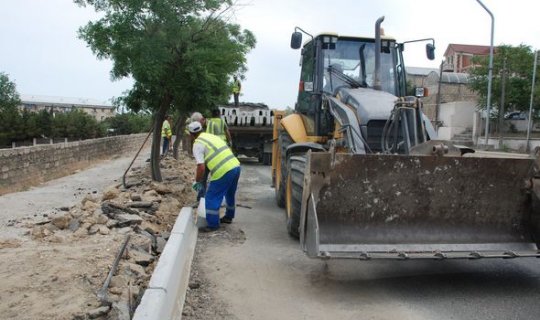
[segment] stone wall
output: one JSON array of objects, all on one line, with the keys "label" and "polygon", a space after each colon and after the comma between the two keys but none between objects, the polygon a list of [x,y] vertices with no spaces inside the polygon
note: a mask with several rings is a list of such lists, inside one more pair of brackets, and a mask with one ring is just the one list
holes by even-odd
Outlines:
[{"label": "stone wall", "polygon": [[147,134],[134,134],[73,142],[11,149],[0,149],[0,195],[8,192],[19,191],[46,181],[70,174],[75,170],[84,168],[98,161],[126,155],[134,155],[143,142]]}]

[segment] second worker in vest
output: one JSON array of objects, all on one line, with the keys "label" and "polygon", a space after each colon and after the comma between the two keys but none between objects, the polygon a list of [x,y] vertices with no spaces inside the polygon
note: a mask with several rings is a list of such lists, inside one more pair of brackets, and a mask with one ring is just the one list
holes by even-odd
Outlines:
[{"label": "second worker in vest", "polygon": [[211,118],[206,120],[206,132],[215,135],[219,137],[223,140],[226,141],[229,146],[232,146],[232,139],[228,128],[225,120],[221,118],[221,111],[217,108],[212,110]]},{"label": "second worker in vest", "polygon": [[[240,163],[225,142],[219,137],[209,133],[202,132],[203,128],[199,122],[195,121],[187,126],[193,140],[193,155],[197,163],[195,181],[192,188],[197,192],[203,187],[203,178],[206,165],[210,173],[210,182],[206,191],[205,200],[207,227],[200,229],[203,233],[218,230],[220,223],[232,223],[235,216],[235,196],[240,173]],[[219,209],[225,196],[226,206],[225,216],[220,219],[219,214]]]}]

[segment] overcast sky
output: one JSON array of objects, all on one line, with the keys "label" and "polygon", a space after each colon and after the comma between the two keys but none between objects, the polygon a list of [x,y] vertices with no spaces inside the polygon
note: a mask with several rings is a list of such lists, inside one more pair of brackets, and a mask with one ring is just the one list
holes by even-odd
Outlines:
[{"label": "overcast sky", "polygon": [[[399,41],[433,37],[436,42],[436,60],[430,61],[425,58],[424,44],[409,45],[405,53],[405,61],[408,66],[437,68],[449,43],[489,45],[491,20],[487,12],[474,0],[271,0],[239,0],[244,4],[237,9],[233,19],[243,27],[253,31],[257,39],[257,46],[248,56],[248,71],[244,80],[241,101],[263,102],[274,108],[282,109],[295,104],[299,75],[299,51],[290,49],[290,35],[296,25],[313,34],[326,31],[347,35],[373,36],[375,20],[379,17],[385,15],[383,25],[386,35],[393,36]],[[103,101],[119,96],[133,84],[130,79],[111,82],[109,74],[111,62],[97,60],[85,43],[76,36],[77,29],[97,16],[91,8],[80,8],[70,0],[0,0],[0,72],[5,72],[16,83],[19,94],[28,94],[96,99]],[[540,24],[538,16],[540,9],[540,0],[482,0],[495,16],[495,45],[503,43],[513,45],[525,44],[540,49]]]}]

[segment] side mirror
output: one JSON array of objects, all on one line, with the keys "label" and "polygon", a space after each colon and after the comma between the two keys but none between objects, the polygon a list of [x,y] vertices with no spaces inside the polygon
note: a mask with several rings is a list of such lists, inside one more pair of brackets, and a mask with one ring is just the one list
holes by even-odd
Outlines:
[{"label": "side mirror", "polygon": [[415,97],[419,97],[417,98],[423,97],[427,97],[429,95],[428,90],[427,88],[423,87],[416,87],[415,90]]},{"label": "side mirror", "polygon": [[302,33],[297,31],[295,32],[293,32],[291,37],[291,41],[290,45],[292,49],[298,49],[301,47],[302,41]]},{"label": "side mirror", "polygon": [[428,44],[430,43],[426,44],[426,54],[428,59],[430,60],[434,60],[435,58],[435,46],[432,44]]}]

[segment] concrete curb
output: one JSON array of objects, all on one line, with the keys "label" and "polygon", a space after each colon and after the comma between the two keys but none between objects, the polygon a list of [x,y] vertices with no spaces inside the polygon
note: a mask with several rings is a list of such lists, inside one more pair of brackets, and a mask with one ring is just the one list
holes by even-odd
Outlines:
[{"label": "concrete curb", "polygon": [[133,320],[164,320],[181,319],[190,273],[191,264],[197,239],[198,230],[196,226],[196,215],[194,215],[194,209],[190,207],[183,207],[180,212],[169,238],[151,278],[149,285],[144,294],[140,303],[135,312]]}]

